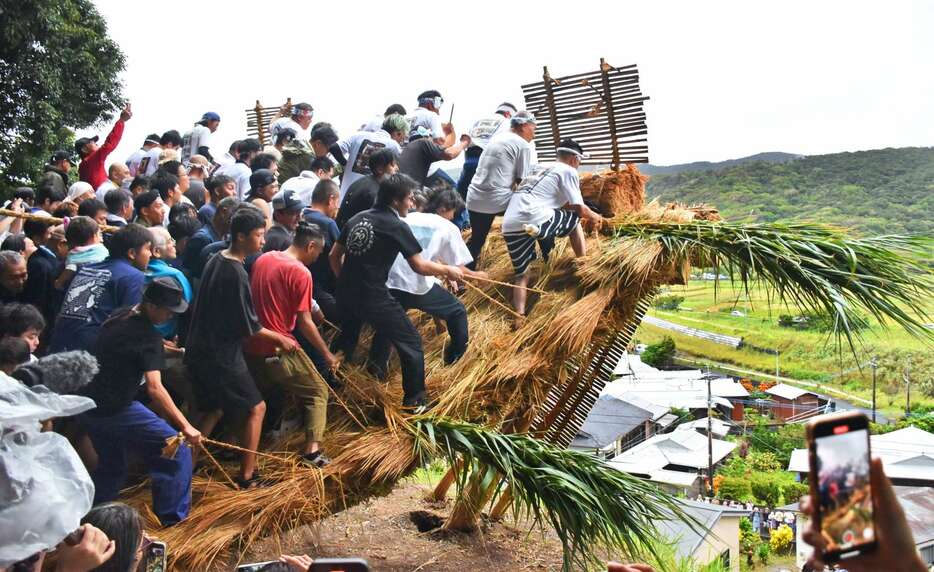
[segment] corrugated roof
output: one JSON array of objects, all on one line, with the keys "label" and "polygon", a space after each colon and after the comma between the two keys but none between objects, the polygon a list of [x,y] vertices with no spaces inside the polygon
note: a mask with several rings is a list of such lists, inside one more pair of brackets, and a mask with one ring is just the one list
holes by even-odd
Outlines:
[{"label": "corrugated roof", "polygon": [[[701,430],[705,435],[708,427],[708,418],[702,418],[686,423],[682,423],[676,427],[675,431],[691,430],[696,432]],[[716,418],[710,419],[712,432],[716,436],[724,437],[728,434],[731,427],[728,423]]]},{"label": "corrugated roof", "polygon": [[625,435],[643,423],[653,418],[653,412],[642,408],[627,400],[619,399],[611,395],[602,395],[596,402],[587,417],[578,435],[572,443],[572,446],[587,448],[602,448],[613,443],[621,436]]},{"label": "corrugated roof", "polygon": [[[707,438],[694,431],[676,431],[671,433],[656,435],[615,457],[611,461],[623,463],[637,462],[642,468],[642,472],[661,469],[670,464],[685,466],[697,469],[708,467],[708,449]],[[713,438],[713,462],[717,463],[731,453],[736,446],[734,443]]]},{"label": "corrugated roof", "polygon": [[786,399],[791,400],[797,399],[803,395],[809,394],[817,396],[816,393],[783,383],[780,383],[766,390],[765,393]]},{"label": "corrugated roof", "polygon": [[[678,556],[683,558],[692,557],[710,532],[696,530],[686,522],[674,518],[659,521],[658,527],[663,535],[675,543]],[[685,513],[699,521],[707,531],[713,528],[724,515],[739,517],[747,515],[748,511],[744,509],[738,509],[722,505],[711,504],[683,499],[677,499]]]}]

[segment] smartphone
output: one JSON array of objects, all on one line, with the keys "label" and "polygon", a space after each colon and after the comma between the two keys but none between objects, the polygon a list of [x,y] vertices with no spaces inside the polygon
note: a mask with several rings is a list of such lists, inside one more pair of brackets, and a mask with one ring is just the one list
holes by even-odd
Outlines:
[{"label": "smartphone", "polygon": [[148,546],[144,555],[143,560],[145,564],[144,568],[145,572],[164,572],[167,570],[166,557],[166,543],[158,541],[152,541]]},{"label": "smartphone", "polygon": [[369,572],[370,569],[366,560],[359,558],[335,558],[331,559],[325,558],[320,558],[314,560],[308,572]]},{"label": "smartphone", "polygon": [[868,418],[859,412],[844,412],[817,417],[807,424],[810,469],[809,475],[811,499],[815,508],[814,516],[815,527],[826,540],[827,545],[822,557],[825,562],[836,562],[873,551],[876,547],[873,512],[873,493],[870,482],[870,451]]}]

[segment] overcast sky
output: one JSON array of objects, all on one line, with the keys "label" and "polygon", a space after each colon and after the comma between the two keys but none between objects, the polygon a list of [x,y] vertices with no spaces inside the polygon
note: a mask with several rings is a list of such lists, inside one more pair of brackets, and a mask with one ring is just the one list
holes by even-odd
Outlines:
[{"label": "overcast sky", "polygon": [[144,9],[136,2],[96,0],[113,36],[128,58],[122,82],[135,114],[112,160],[124,160],[151,131],[186,130],[207,110],[223,116],[214,144],[223,147],[246,134],[246,110],[258,99],[266,105],[305,100],[315,107],[315,121],[330,121],[343,137],[396,101],[412,110],[418,92],[436,88],[445,96],[444,119],[455,104],[454,123],[459,132],[505,99],[523,107],[520,85],[540,80],[545,64],[555,77],[596,70],[601,56],[614,65],[639,64],[643,92],[651,98],[646,104],[650,161],[657,164],[730,159],[768,150],[812,154],[889,147],[934,145],[934,33],[934,2],[785,1],[781,2],[628,2],[612,1],[516,2],[476,0],[468,2],[344,2],[163,0]]}]

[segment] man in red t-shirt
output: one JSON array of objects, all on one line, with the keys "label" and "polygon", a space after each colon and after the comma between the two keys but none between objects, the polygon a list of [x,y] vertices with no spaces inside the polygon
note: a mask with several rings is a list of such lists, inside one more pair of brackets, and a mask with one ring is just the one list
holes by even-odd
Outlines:
[{"label": "man in red t-shirt", "polygon": [[[337,360],[327,347],[315,324],[314,314],[321,316],[312,299],[313,284],[311,274],[307,267],[317,259],[325,245],[325,231],[315,224],[301,221],[296,229],[291,247],[284,251],[271,251],[259,257],[252,266],[251,287],[253,304],[258,318],[263,327],[295,340],[292,332],[297,328],[319,354],[331,371],[337,367]],[[287,352],[278,352],[277,346],[262,338],[252,337],[246,343],[244,349],[250,370],[256,380],[281,386],[296,395],[304,405],[306,439],[301,459],[312,466],[323,467],[330,461],[319,448],[325,430],[328,386],[303,350],[297,348]]]},{"label": "man in red t-shirt", "polygon": [[98,145],[99,136],[79,138],[75,143],[75,150],[81,159],[79,167],[79,179],[90,184],[95,190],[109,178],[105,169],[105,162],[110,153],[118,146],[123,134],[125,122],[133,116],[129,102],[122,111],[120,117],[107,137],[103,145]]}]

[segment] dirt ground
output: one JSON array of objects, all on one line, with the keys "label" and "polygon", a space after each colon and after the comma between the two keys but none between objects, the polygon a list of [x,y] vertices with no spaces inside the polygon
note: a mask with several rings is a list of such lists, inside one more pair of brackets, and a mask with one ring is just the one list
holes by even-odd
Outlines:
[{"label": "dirt ground", "polygon": [[[528,523],[517,523],[510,519],[497,523],[485,522],[478,532],[470,534],[443,531],[438,528],[450,512],[450,503],[431,503],[423,499],[431,487],[422,484],[402,483],[388,496],[371,500],[330,517],[314,527],[301,527],[276,539],[268,539],[256,545],[243,563],[276,559],[280,553],[308,554],[313,557],[361,557],[367,560],[372,571],[383,572],[551,571],[561,569],[562,553],[560,542],[551,530],[543,533],[536,529],[531,531]],[[419,524],[425,529],[433,529],[420,532]]]}]

